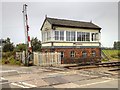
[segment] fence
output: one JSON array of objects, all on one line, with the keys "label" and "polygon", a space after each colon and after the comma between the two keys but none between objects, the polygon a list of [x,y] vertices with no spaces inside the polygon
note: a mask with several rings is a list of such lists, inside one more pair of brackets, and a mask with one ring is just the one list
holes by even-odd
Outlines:
[{"label": "fence", "polygon": [[56,65],[61,64],[61,54],[57,52],[53,53],[44,53],[34,52],[34,65],[47,66]]},{"label": "fence", "polygon": [[21,52],[16,52],[16,60],[19,60],[23,63],[25,63],[25,51]]}]

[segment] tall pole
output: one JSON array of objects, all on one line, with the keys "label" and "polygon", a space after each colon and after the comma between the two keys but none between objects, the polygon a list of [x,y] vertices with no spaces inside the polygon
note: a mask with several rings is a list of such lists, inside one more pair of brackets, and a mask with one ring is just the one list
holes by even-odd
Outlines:
[{"label": "tall pole", "polygon": [[28,20],[27,11],[27,5],[25,3],[23,6],[23,12],[22,10],[23,14],[23,20],[25,33],[25,38],[26,48],[26,52],[25,65],[28,66],[29,61],[28,56],[29,58],[29,52],[32,52],[31,48],[32,49],[31,47],[30,38],[28,31],[29,32]]}]

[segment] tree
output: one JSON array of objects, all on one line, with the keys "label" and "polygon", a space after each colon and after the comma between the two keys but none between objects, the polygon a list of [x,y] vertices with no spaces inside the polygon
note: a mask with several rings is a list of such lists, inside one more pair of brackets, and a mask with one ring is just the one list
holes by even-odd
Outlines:
[{"label": "tree", "polygon": [[2,43],[3,47],[3,51],[5,52],[12,51],[14,50],[14,46],[12,42],[11,44],[10,38],[6,38],[8,39],[5,39],[3,45]]},{"label": "tree", "polygon": [[23,44],[17,44],[15,49],[17,50],[15,51],[21,51],[21,52],[26,50],[26,44],[22,43]]},{"label": "tree", "polygon": [[37,39],[37,37],[31,39],[32,50],[35,51],[41,51],[41,41]]},{"label": "tree", "polygon": [[116,41],[118,42],[114,42],[114,49],[118,49],[119,51],[120,47],[120,41]]}]

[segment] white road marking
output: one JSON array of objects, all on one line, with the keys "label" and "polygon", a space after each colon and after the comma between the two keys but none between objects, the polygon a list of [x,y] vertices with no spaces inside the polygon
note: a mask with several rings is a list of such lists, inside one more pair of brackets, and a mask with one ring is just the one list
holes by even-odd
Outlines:
[{"label": "white road marking", "polygon": [[3,70],[5,71],[0,71],[0,73],[4,72],[2,73],[7,72],[13,72],[18,70]]},{"label": "white road marking", "polygon": [[112,78],[111,80],[107,80],[99,82],[92,83],[88,84],[79,85],[79,87],[83,87],[93,85],[103,83],[109,82],[114,80]]},{"label": "white road marking", "polygon": [[29,87],[25,87],[27,86],[20,85],[16,83],[11,83],[12,85],[24,88],[31,88]]},{"label": "white road marking", "polygon": [[[30,84],[23,82],[17,82],[20,84],[14,83],[9,83],[15,86],[21,87],[24,88],[36,87],[38,86]],[[7,80],[5,78],[1,77],[1,80]],[[23,86],[26,85],[28,86]],[[23,85],[20,85],[21,84]]]},{"label": "white road marking", "polygon": [[1,80],[7,80],[5,78],[1,77]]},{"label": "white road marking", "polygon": [[[1,84],[0,82],[0,86],[2,84],[6,84],[10,82],[2,82]],[[5,80],[7,80],[5,78],[1,77],[0,78],[1,80],[0,81]]]},{"label": "white road marking", "polygon": [[34,85],[28,83],[22,82],[18,82],[21,84],[26,85],[32,87],[36,87],[38,86]]}]

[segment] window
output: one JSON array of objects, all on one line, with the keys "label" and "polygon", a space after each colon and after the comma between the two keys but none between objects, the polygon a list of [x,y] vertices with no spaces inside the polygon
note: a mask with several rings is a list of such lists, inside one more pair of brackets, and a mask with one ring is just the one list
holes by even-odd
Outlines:
[{"label": "window", "polygon": [[59,52],[61,53],[61,58],[65,57],[64,56],[64,52],[63,51]]},{"label": "window", "polygon": [[60,40],[64,40],[64,31],[60,31]]},{"label": "window", "polygon": [[87,57],[87,52],[85,51],[82,52],[82,57],[85,58]]},{"label": "window", "polygon": [[66,41],[70,41],[70,32],[68,31],[66,31]]},{"label": "window", "polygon": [[86,41],[90,41],[90,33],[86,33]]},{"label": "window", "polygon": [[77,41],[90,41],[90,33],[86,32],[77,32]]},{"label": "window", "polygon": [[75,52],[73,51],[71,51],[70,54],[71,57],[75,57]]},{"label": "window", "polygon": [[76,39],[75,35],[75,31],[66,31],[66,41],[75,41],[75,37]]},{"label": "window", "polygon": [[42,31],[42,41],[46,41],[51,40],[51,31]]},{"label": "window", "polygon": [[44,32],[42,32],[42,41],[44,41]]},{"label": "window", "polygon": [[51,32],[47,31],[47,40],[50,40],[50,33]]},{"label": "window", "polygon": [[81,32],[77,32],[77,41],[82,41],[81,37],[82,39],[82,33]]},{"label": "window", "polygon": [[97,33],[93,33],[91,34],[92,38],[92,41],[98,41],[99,39],[99,34]]},{"label": "window", "polygon": [[[76,41],[77,40],[77,41],[90,41],[90,33],[89,32],[78,32],[76,33],[75,31],[66,31],[66,33],[64,33],[64,31],[61,31],[60,30],[58,31],[58,30],[53,31],[56,33],[54,33],[55,34],[55,40],[60,40],[60,41],[64,41],[65,40],[65,37],[64,36],[66,36],[66,41]],[[92,36],[92,42],[93,40],[97,40],[98,37],[97,33],[93,33],[91,35]],[[47,40],[51,39],[51,34],[49,32],[47,33]],[[76,35],[76,34],[78,34]],[[94,35],[95,34],[95,35]],[[76,37],[77,36],[77,37]]]},{"label": "window", "polygon": [[95,57],[96,55],[96,51],[92,51],[91,53],[92,57]]},{"label": "window", "polygon": [[63,41],[64,39],[64,31],[55,31],[55,40],[59,40]]},{"label": "window", "polygon": [[75,41],[75,32],[73,30],[71,33],[71,41]]},{"label": "window", "polygon": [[44,40],[47,41],[47,35],[46,30],[44,33],[45,37],[44,35]]},{"label": "window", "polygon": [[82,32],[82,41],[85,41],[85,32]]},{"label": "window", "polygon": [[55,40],[59,40],[59,31],[55,31]]}]

